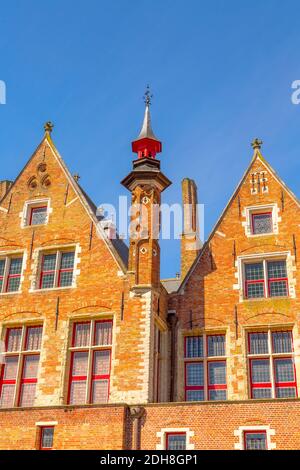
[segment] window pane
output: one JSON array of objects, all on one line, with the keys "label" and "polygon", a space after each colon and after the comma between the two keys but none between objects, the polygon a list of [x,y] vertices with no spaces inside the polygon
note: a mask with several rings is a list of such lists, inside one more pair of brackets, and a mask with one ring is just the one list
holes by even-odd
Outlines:
[{"label": "window pane", "polygon": [[264,297],[264,283],[262,282],[258,282],[260,283],[253,283],[247,284],[247,288],[246,293],[247,298],[251,299],[252,298],[260,298]]},{"label": "window pane", "polygon": [[209,362],[208,365],[208,370],[209,384],[212,385],[217,385],[226,384],[226,366],[225,362]]},{"label": "window pane", "polygon": [[34,404],[35,397],[36,385],[35,383],[25,383],[21,385],[20,405],[22,407],[32,407]]},{"label": "window pane", "polygon": [[51,449],[53,446],[54,427],[45,427],[41,429],[41,448]]},{"label": "window pane", "polygon": [[274,261],[270,262],[267,262],[268,272],[268,277],[269,279],[280,278],[286,278],[287,276],[286,265],[286,261]]},{"label": "window pane", "polygon": [[203,357],[203,338],[202,336],[198,336],[190,337],[189,336],[185,338],[186,344],[186,356],[184,357],[190,358]]},{"label": "window pane", "polygon": [[186,397],[187,401],[203,401],[204,399],[204,390],[187,390],[186,393]]},{"label": "window pane", "polygon": [[256,234],[272,233],[273,229],[272,222],[272,214],[270,213],[266,213],[264,214],[253,214],[252,218],[253,228],[253,233]]},{"label": "window pane", "polygon": [[0,404],[1,408],[6,408],[13,407],[14,405],[15,384],[3,384],[2,387],[1,395],[0,400]]},{"label": "window pane", "polygon": [[0,262],[0,276],[2,277],[4,275],[5,265],[5,259],[1,259]]},{"label": "window pane", "polygon": [[72,269],[74,265],[74,252],[65,252],[61,254],[61,264],[60,269]]},{"label": "window pane", "polygon": [[50,271],[55,270],[56,262],[56,253],[54,254],[48,254],[43,256],[42,269],[42,271]]},{"label": "window pane", "polygon": [[70,404],[85,404],[86,400],[86,382],[85,380],[81,380],[79,381],[73,381],[71,385],[70,398]]},{"label": "window pane", "polygon": [[216,400],[226,400],[227,395],[226,394],[226,390],[210,390],[209,393],[209,400],[213,401]]},{"label": "window pane", "polygon": [[8,352],[19,351],[20,349],[21,344],[22,328],[10,328],[9,330],[8,328],[7,346],[7,350]]},{"label": "window pane", "polygon": [[250,264],[245,264],[245,271],[246,279],[247,281],[254,280],[263,280],[264,278],[263,263],[252,263]]},{"label": "window pane", "polygon": [[75,352],[73,355],[73,359],[72,376],[86,376],[87,374],[88,360],[88,352]]},{"label": "window pane", "polygon": [[288,294],[288,290],[287,281],[270,281],[269,284],[269,293],[270,297],[274,297],[287,296]]},{"label": "window pane", "polygon": [[252,382],[255,383],[266,383],[270,382],[270,364],[268,359],[263,359],[259,360],[252,360],[251,363],[251,372]]},{"label": "window pane", "polygon": [[107,350],[103,351],[95,351],[94,353],[93,374],[94,375],[109,375],[110,371],[110,350]]},{"label": "window pane", "polygon": [[73,280],[73,271],[65,271],[61,272],[60,271],[58,287],[65,287],[72,286]]},{"label": "window pane", "polygon": [[292,352],[292,334],[289,330],[288,332],[276,332],[272,333],[272,337],[273,351],[275,353],[287,353]]},{"label": "window pane", "polygon": [[167,450],[185,450],[186,448],[186,435],[184,434],[170,434],[168,435],[167,436]]},{"label": "window pane", "polygon": [[26,350],[39,350],[41,346],[42,332],[42,326],[37,326],[39,327],[28,327],[27,332]]},{"label": "window pane", "polygon": [[106,378],[105,380],[93,380],[92,385],[92,403],[106,403],[108,400],[108,390],[109,382]]},{"label": "window pane", "polygon": [[96,322],[95,325],[95,345],[111,345],[112,343],[112,322],[110,321]]},{"label": "window pane", "polygon": [[262,432],[253,433],[247,432],[245,438],[245,446],[246,450],[265,450],[267,449],[266,438],[266,433]]},{"label": "window pane", "polygon": [[77,347],[81,347],[88,346],[90,343],[90,323],[78,323],[74,325],[75,331],[74,342],[73,346]]},{"label": "window pane", "polygon": [[186,385],[189,386],[204,386],[204,382],[203,363],[189,363],[191,364],[186,364]]},{"label": "window pane", "polygon": [[20,277],[18,276],[16,277],[10,277],[8,278],[7,287],[7,292],[16,292],[19,290],[20,284]]},{"label": "window pane", "polygon": [[44,289],[49,288],[53,288],[54,284],[54,277],[55,277],[54,273],[50,273],[48,274],[43,274],[42,277],[41,288]]},{"label": "window pane", "polygon": [[5,360],[4,369],[3,380],[15,380],[17,375],[18,361],[19,357],[17,356],[14,356],[10,357],[6,357]]},{"label": "window pane", "polygon": [[293,360],[288,358],[284,359],[277,359],[274,361],[275,371],[275,381],[276,383],[285,382],[293,382],[295,381],[294,370]]},{"label": "window pane", "polygon": [[277,387],[276,390],[276,397],[279,398],[295,398],[296,396],[296,388],[294,387]]},{"label": "window pane", "polygon": [[31,225],[34,225],[45,224],[45,223],[47,219],[47,206],[43,207],[39,207],[33,208],[31,210]]},{"label": "window pane", "polygon": [[264,332],[261,332],[257,333],[250,333],[249,336],[249,353],[252,354],[268,354],[268,333]]},{"label": "window pane", "polygon": [[26,379],[33,378],[37,378],[38,367],[39,361],[39,355],[26,355],[28,356],[24,356],[23,373],[23,378]]},{"label": "window pane", "polygon": [[9,275],[12,275],[21,274],[22,264],[22,258],[20,258],[10,259]]},{"label": "window pane", "polygon": [[224,356],[225,354],[225,335],[210,335],[212,336],[208,336],[208,355],[211,356]]},{"label": "window pane", "polygon": [[272,398],[272,389],[270,388],[254,388],[252,391],[252,397],[255,399],[261,399],[268,398]]}]

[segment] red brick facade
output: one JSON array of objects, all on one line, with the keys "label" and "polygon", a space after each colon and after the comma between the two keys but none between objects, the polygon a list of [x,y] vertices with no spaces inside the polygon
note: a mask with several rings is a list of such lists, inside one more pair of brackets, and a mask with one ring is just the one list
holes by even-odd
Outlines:
[{"label": "red brick facade", "polygon": [[[0,420],[1,426],[0,449],[39,449],[41,428],[54,427],[53,449],[165,449],[167,434],[184,433],[186,449],[242,449],[245,445],[245,432],[263,433],[267,449],[292,449],[300,446],[300,405],[297,397],[300,385],[299,288],[297,249],[300,236],[300,217],[299,202],[264,159],[256,141],[252,161],[212,233],[201,249],[192,243],[197,235],[195,219],[197,198],[195,182],[187,179],[183,181],[183,202],[192,204],[192,239],[184,229],[181,244],[181,278],[160,281],[160,247],[153,234],[153,204],[160,204],[163,190],[171,183],[160,170],[160,162],[139,148],[139,158],[133,162],[133,170],[122,182],[131,192],[133,204],[140,203],[142,214],[146,208],[150,230],[146,237],[137,240],[132,235],[128,251],[122,240],[109,238],[106,222],[67,168],[52,141],[48,124],[43,140],[13,184],[5,180],[0,186],[0,332],[5,358],[0,377]],[[39,224],[32,224],[32,210],[46,207],[47,217]],[[39,346],[29,335],[35,326],[43,327]],[[19,267],[12,268],[16,259],[22,260]],[[69,255],[73,265],[63,264]],[[197,337],[191,347],[190,336]],[[33,371],[32,361],[39,364]],[[143,146],[150,139],[143,137]]]}]

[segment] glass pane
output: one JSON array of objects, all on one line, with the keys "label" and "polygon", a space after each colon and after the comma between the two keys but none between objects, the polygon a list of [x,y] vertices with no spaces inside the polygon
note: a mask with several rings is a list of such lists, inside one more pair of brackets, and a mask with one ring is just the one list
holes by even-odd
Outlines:
[{"label": "glass pane", "polygon": [[43,207],[39,207],[33,208],[31,210],[31,225],[34,225],[45,224],[47,219],[47,206]]},{"label": "glass pane", "polygon": [[72,269],[74,265],[74,252],[65,252],[61,254],[61,264],[60,269]]},{"label": "glass pane", "polygon": [[74,342],[73,346],[77,347],[81,347],[88,346],[90,343],[90,322],[88,323],[78,323],[74,325],[75,331]]},{"label": "glass pane", "polygon": [[9,275],[21,274],[22,264],[22,258],[15,258],[10,260]]},{"label": "glass pane", "polygon": [[192,337],[187,337],[185,338],[186,344],[186,351],[185,353],[187,358],[192,358],[203,357],[203,337],[201,336],[194,336]]},{"label": "glass pane", "polygon": [[72,376],[86,376],[87,374],[88,360],[88,352],[75,352],[73,355],[73,359]]},{"label": "glass pane", "polygon": [[186,435],[184,434],[169,434],[167,437],[167,450],[185,450],[186,448]]},{"label": "glass pane", "polygon": [[270,381],[270,363],[268,359],[264,360],[262,359],[260,360],[255,360],[251,361],[251,372],[252,382],[255,383],[269,383]]},{"label": "glass pane", "polygon": [[61,272],[60,271],[58,287],[65,287],[72,286],[73,280],[73,271],[65,271]]},{"label": "glass pane", "polygon": [[22,333],[22,328],[10,328],[9,330],[8,328],[7,339],[7,351],[9,352],[18,351],[20,350]]},{"label": "glass pane", "polygon": [[189,386],[203,386],[204,384],[204,379],[203,364],[202,362],[200,363],[194,363],[186,364],[186,385]]},{"label": "glass pane", "polygon": [[226,363],[224,362],[209,362],[208,364],[208,368],[209,384],[212,385],[217,385],[226,384]]},{"label": "glass pane", "polygon": [[264,214],[253,214],[252,218],[253,226],[253,233],[256,234],[272,233],[273,229],[272,222],[272,214],[270,213],[266,213]]},{"label": "glass pane", "polygon": [[279,398],[295,398],[296,396],[296,388],[294,387],[277,387],[276,390],[276,397]]},{"label": "glass pane", "polygon": [[292,334],[289,330],[288,332],[276,332],[272,333],[272,337],[273,351],[275,353],[287,353],[292,352]]},{"label": "glass pane", "polygon": [[37,326],[39,327],[28,327],[27,329],[27,333],[26,350],[39,350],[41,346],[42,332],[42,326]]},{"label": "glass pane", "polygon": [[268,398],[272,398],[272,389],[270,388],[254,388],[252,391],[252,395],[254,399],[261,399]]},{"label": "glass pane", "polygon": [[286,359],[277,359],[274,361],[275,371],[275,381],[276,383],[287,382],[293,382],[295,381],[293,360],[288,358],[284,358]]},{"label": "glass pane", "polygon": [[266,434],[263,432],[256,432],[258,433],[252,432],[254,433],[247,432],[245,438],[245,444],[246,450],[266,450]]},{"label": "glass pane", "polygon": [[263,263],[261,262],[262,263],[257,263],[245,264],[245,271],[246,279],[247,281],[254,280],[263,280],[264,278]]},{"label": "glass pane", "polygon": [[204,399],[204,390],[187,390],[186,393],[186,397],[187,401],[203,401]]},{"label": "glass pane", "polygon": [[247,298],[251,299],[252,298],[260,298],[264,297],[264,284],[263,282],[259,282],[257,283],[253,283],[247,284],[246,290],[246,294]]},{"label": "glass pane", "polygon": [[32,407],[34,404],[35,397],[36,385],[35,383],[24,383],[26,384],[22,384],[21,389],[20,402],[20,406],[23,407]]},{"label": "glass pane", "polygon": [[213,401],[216,400],[226,400],[227,398],[226,390],[210,390],[209,393],[209,400]]},{"label": "glass pane", "polygon": [[7,357],[5,358],[4,369],[3,379],[6,380],[15,380],[17,375],[18,362],[19,356],[14,356],[10,357]]},{"label": "glass pane", "polygon": [[1,408],[7,408],[12,407],[15,405],[14,404],[15,384],[3,384],[1,392],[0,403]]},{"label": "glass pane", "polygon": [[86,382],[85,380],[81,380],[79,381],[73,381],[71,385],[70,398],[70,404],[85,404],[86,400]]},{"label": "glass pane", "polygon": [[44,448],[52,448],[53,446],[54,427],[45,427],[40,431],[42,432],[41,441],[41,447]]},{"label": "glass pane", "polygon": [[42,271],[51,271],[55,270],[56,262],[56,253],[54,254],[48,254],[43,256],[42,267]]},{"label": "glass pane", "polygon": [[95,345],[111,345],[112,343],[112,322],[110,321],[103,321],[99,322],[95,322]]},{"label": "glass pane", "polygon": [[224,356],[225,354],[225,335],[210,335],[212,336],[208,336],[208,356]]},{"label": "glass pane", "polygon": [[5,259],[1,259],[0,262],[0,276],[2,277],[4,275],[5,265]]},{"label": "glass pane", "polygon": [[94,375],[109,375],[110,371],[110,352],[111,351],[108,350],[104,351],[95,351],[94,353],[93,374]]},{"label": "glass pane", "polygon": [[49,273],[51,274],[42,274],[42,278],[41,287],[43,289],[49,288],[53,288],[54,284],[54,277],[55,277],[54,273]]},{"label": "glass pane", "polygon": [[288,294],[287,281],[270,281],[269,284],[269,293],[270,297],[274,297],[287,296]]},{"label": "glass pane", "polygon": [[286,265],[286,261],[274,261],[270,262],[267,262],[268,273],[268,277],[269,279],[280,278],[286,278],[287,276]]},{"label": "glass pane", "polygon": [[266,332],[261,332],[257,333],[250,333],[249,336],[249,353],[252,354],[268,354],[268,333]]},{"label": "glass pane", "polygon": [[37,378],[39,359],[39,355],[26,355],[28,356],[24,356],[23,373],[23,378],[26,379],[33,378]]},{"label": "glass pane", "polygon": [[106,403],[108,400],[108,388],[109,384],[108,380],[93,380],[92,385],[92,403]]},{"label": "glass pane", "polygon": [[7,288],[7,292],[16,292],[19,290],[20,284],[20,276],[16,276],[18,277],[8,277]]}]

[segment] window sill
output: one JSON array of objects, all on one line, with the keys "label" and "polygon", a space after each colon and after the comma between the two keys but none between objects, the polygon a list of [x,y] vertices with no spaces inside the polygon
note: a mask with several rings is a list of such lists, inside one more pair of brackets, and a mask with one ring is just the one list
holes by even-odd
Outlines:
[{"label": "window sill", "polygon": [[278,233],[272,232],[271,233],[255,234],[248,234],[247,237],[250,238],[268,237],[271,236],[278,235]]},{"label": "window sill", "polygon": [[34,228],[38,227],[42,227],[48,225],[48,223],[43,223],[45,224],[39,224],[25,225],[21,227],[23,229]]},{"label": "window sill", "polygon": [[30,288],[29,293],[43,293],[47,292],[58,291],[74,289],[77,286],[66,286],[64,287],[47,288],[39,289],[31,289]]},{"label": "window sill", "polygon": [[247,303],[252,302],[270,301],[279,300],[287,300],[292,298],[289,296],[273,296],[275,297],[271,297],[253,298],[243,298],[242,301]]},{"label": "window sill", "polygon": [[1,298],[2,296],[6,296],[17,295],[22,293],[22,291],[14,291],[10,292],[6,292],[0,293]]}]

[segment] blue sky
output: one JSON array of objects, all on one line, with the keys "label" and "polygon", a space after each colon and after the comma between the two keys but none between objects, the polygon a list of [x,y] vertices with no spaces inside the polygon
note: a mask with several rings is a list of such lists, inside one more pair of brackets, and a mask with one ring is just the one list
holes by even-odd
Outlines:
[{"label": "blue sky", "polygon": [[[300,37],[299,28],[300,6],[299,1],[259,0],[244,1],[158,0],[88,0],[84,1],[54,0],[50,2],[11,0],[1,4],[0,53],[1,58],[0,77],[7,85],[7,104],[0,106],[0,133],[1,179],[14,179],[42,138],[44,121],[51,120],[55,123],[53,139],[72,172],[80,172],[82,185],[96,203],[117,203],[119,195],[127,193],[118,183],[130,171],[132,157],[130,144],[139,131],[144,111],[142,97],[146,84],[150,83],[154,96],[151,110],[154,130],[163,142],[162,169],[174,184],[163,194],[164,203],[180,202],[180,181],[185,176],[194,178],[198,186],[200,202],[205,204],[205,231],[207,236],[249,162],[252,154],[250,143],[255,136],[264,140],[263,154],[295,193],[299,196],[300,152],[300,107],[291,103],[291,83],[300,78]],[[164,242],[162,246],[162,277],[173,276],[179,269],[179,241]]]}]

